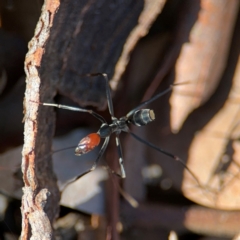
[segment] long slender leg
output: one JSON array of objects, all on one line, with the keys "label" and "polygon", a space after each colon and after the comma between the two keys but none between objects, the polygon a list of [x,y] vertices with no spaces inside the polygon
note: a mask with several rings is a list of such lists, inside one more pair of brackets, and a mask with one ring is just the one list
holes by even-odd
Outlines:
[{"label": "long slender leg", "polygon": [[85,76],[103,76],[105,80],[106,88],[106,93],[108,105],[109,112],[112,117],[114,117],[114,110],[112,101],[111,92],[110,88],[109,83],[108,77],[106,73],[91,73],[93,74],[88,74]]},{"label": "long slender leg", "polygon": [[105,160],[105,165],[109,172],[111,172],[111,174],[113,174],[119,177],[124,178],[126,177],[126,175],[123,163],[123,157],[121,143],[119,138],[119,134],[116,134],[116,144],[119,158],[120,174],[111,169],[107,162]]},{"label": "long slender leg", "polygon": [[119,134],[116,134],[116,142],[119,158],[119,166],[120,164],[121,177],[124,178],[126,177],[126,175],[123,163],[123,158],[122,149],[119,137]]},{"label": "long slender leg", "polygon": [[70,110],[71,111],[86,112],[90,114],[96,118],[103,123],[106,123],[106,121],[102,116],[91,110],[77,107],[73,107],[71,106],[58,104],[52,103],[39,103],[45,106],[50,106],[62,109]]},{"label": "long slender leg", "polygon": [[150,147],[174,159],[175,160],[180,162],[187,170],[192,176],[200,187],[202,187],[202,186],[195,174],[189,169],[183,161],[183,160],[179,158],[179,157],[172,154],[164,150],[149,142],[141,138],[135,134],[129,131],[129,134],[137,140],[142,143],[145,144]]},{"label": "long slender leg", "polygon": [[111,91],[110,89],[108,77],[106,73],[104,73],[101,75],[105,78],[106,84],[106,93],[108,105],[110,115],[113,117],[114,117],[114,110],[112,100]]},{"label": "long slender leg", "polygon": [[106,169],[107,169],[109,173],[109,177],[110,176],[113,183],[119,191],[119,192],[122,196],[131,206],[135,208],[139,206],[138,202],[129,194],[119,185],[119,183],[113,180],[113,174],[117,176],[117,177],[121,177],[120,175],[111,169],[107,163],[105,163],[106,165]]},{"label": "long slender leg", "polygon": [[71,180],[66,184],[62,190],[62,191],[70,184],[76,181],[85,175],[89,173],[94,170],[97,166],[99,161],[104,153],[108,145],[110,137],[106,137],[104,142],[99,152],[98,156],[93,165],[90,169],[83,173],[77,176],[73,179]]}]

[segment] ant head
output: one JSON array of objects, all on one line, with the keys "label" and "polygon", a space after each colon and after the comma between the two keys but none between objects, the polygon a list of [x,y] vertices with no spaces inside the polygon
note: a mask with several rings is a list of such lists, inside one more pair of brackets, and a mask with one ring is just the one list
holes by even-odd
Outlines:
[{"label": "ant head", "polygon": [[129,122],[130,122],[135,125],[138,126],[143,126],[148,124],[148,123],[153,121],[154,119],[155,121],[155,115],[153,110],[149,109],[141,109],[139,110],[138,110],[134,112],[133,113],[133,114],[129,116]]},{"label": "ant head", "polygon": [[99,145],[100,141],[100,135],[97,133],[92,133],[83,138],[79,143],[75,150],[75,155],[80,156],[83,154],[85,154],[91,151],[97,146]]}]

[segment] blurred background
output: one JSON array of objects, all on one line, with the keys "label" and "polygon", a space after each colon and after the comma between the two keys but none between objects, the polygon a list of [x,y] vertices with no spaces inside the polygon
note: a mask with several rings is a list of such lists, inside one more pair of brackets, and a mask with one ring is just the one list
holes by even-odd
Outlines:
[{"label": "blurred background", "polygon": [[[61,2],[54,19],[53,24],[41,66],[42,85],[46,92],[51,92],[51,97],[44,93],[40,95],[42,101],[92,108],[110,122],[105,93],[105,87],[101,78],[85,78],[82,74],[97,72],[107,72],[112,90],[113,102],[116,117],[124,116],[141,102],[168,88],[172,83],[181,83],[170,92],[147,106],[155,111],[156,121],[144,127],[130,127],[131,131],[177,157],[173,158],[164,155],[134,139],[126,133],[120,134],[127,177],[122,181],[105,169],[106,161],[115,172],[119,170],[117,150],[113,137],[98,168],[64,189],[62,193],[59,217],[54,225],[56,239],[205,239],[238,239],[240,217],[239,144],[240,97],[239,28],[239,0],[212,0],[192,1],[188,0],[120,1],[69,1]],[[25,87],[24,59],[28,49],[28,42],[34,37],[34,31],[41,13],[43,1],[23,1],[6,0],[0,2],[0,55],[0,188],[0,212],[1,216],[0,231],[0,239],[17,239],[21,231],[21,215],[20,211],[23,182],[20,169],[24,127],[23,121],[23,102]],[[90,115],[55,108],[56,116],[55,137],[52,144],[50,140],[45,144],[52,145],[53,167],[58,180],[58,185],[61,190],[69,180],[90,168],[98,154],[99,148],[81,158],[74,156],[74,148],[63,150],[68,147],[75,147],[82,137],[99,129],[100,123]],[[48,121],[46,116],[39,124],[46,125]],[[131,198],[139,202],[137,207]],[[182,163],[175,160],[180,158]],[[117,228],[110,229],[113,225]]]}]

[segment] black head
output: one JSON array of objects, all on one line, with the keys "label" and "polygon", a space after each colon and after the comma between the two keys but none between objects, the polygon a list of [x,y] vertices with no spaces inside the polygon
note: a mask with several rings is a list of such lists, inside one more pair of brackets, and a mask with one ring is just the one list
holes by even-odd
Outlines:
[{"label": "black head", "polygon": [[142,126],[146,125],[154,120],[155,120],[155,115],[153,110],[149,109],[142,109],[135,111],[130,117],[129,115],[128,121],[137,126]]}]

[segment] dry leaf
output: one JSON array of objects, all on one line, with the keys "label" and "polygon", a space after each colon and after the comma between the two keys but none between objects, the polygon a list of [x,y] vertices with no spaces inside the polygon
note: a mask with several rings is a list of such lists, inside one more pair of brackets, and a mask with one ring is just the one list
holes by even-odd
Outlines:
[{"label": "dry leaf", "polygon": [[[206,102],[213,93],[218,85],[220,79],[225,68],[226,61],[228,56],[228,52],[231,41],[232,33],[238,10],[239,1],[235,0],[227,1],[202,0],[197,21],[194,24],[188,37],[190,41],[184,43],[181,50],[180,55],[176,63],[175,71],[176,71],[175,83],[189,81],[193,84],[187,84],[180,89],[174,88],[173,92],[177,94],[173,94],[170,101],[172,106],[171,113],[171,126],[174,132],[179,131],[184,121],[191,112],[202,104]],[[189,98],[184,97],[187,93]]]},{"label": "dry leaf", "polygon": [[[192,170],[199,180],[202,187],[199,187],[186,170],[184,176],[184,181],[182,189],[185,196],[197,203],[210,207],[222,209],[227,209],[231,210],[240,208],[240,181],[239,177],[240,170],[239,166],[240,166],[239,150],[240,146],[238,139],[240,135],[239,127],[240,119],[239,91],[240,81],[240,59],[239,59],[232,86],[229,96],[224,105],[202,130],[194,137],[189,150],[189,157],[187,163],[188,167]],[[235,154],[229,158],[229,162],[226,162],[226,156],[224,157],[228,143],[232,148]]]}]

